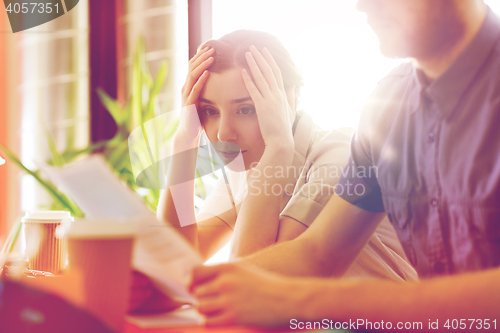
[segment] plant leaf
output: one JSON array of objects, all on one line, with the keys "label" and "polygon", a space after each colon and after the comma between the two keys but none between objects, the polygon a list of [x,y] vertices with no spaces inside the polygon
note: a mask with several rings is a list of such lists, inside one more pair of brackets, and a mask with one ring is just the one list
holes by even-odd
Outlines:
[{"label": "plant leaf", "polygon": [[71,162],[72,161],[81,155],[88,154],[92,153],[104,147],[107,143],[107,141],[102,141],[97,143],[89,145],[88,147],[80,149],[69,149],[63,152],[62,156],[67,163]]},{"label": "plant leaf", "polygon": [[122,125],[126,119],[126,115],[123,109],[119,103],[108,95],[106,92],[99,88],[97,88],[97,92],[102,103],[113,118],[118,126]]},{"label": "plant leaf", "polygon": [[146,108],[145,112],[144,121],[147,121],[154,118],[157,101],[158,94],[159,94],[165,80],[167,72],[167,66],[166,62],[163,62],[157,74],[154,82],[151,87],[149,95],[149,99]]},{"label": "plant leaf", "polygon": [[63,157],[57,150],[55,143],[51,134],[48,130],[46,134],[49,147],[52,155],[52,159],[50,161],[53,165],[59,167],[65,164],[65,161]]},{"label": "plant leaf", "polygon": [[68,198],[65,195],[58,191],[56,187],[51,183],[42,178],[39,171],[34,171],[27,168],[23,164],[17,156],[11,151],[7,147],[0,143],[0,148],[12,162],[23,170],[27,173],[35,178],[41,186],[45,188],[49,194],[56,200],[60,202],[71,212],[73,216],[78,217],[83,217],[84,215],[78,207]]}]

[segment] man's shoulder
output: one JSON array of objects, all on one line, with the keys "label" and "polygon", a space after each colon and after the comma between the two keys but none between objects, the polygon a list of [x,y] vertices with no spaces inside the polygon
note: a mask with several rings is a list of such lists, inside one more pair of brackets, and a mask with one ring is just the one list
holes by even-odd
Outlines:
[{"label": "man's shoulder", "polygon": [[389,128],[395,124],[396,114],[402,110],[402,105],[410,100],[409,92],[411,91],[415,81],[414,76],[414,65],[410,62],[406,62],[401,64],[379,81],[374,91],[370,96],[365,103],[357,132],[370,133],[377,133],[389,131]]}]

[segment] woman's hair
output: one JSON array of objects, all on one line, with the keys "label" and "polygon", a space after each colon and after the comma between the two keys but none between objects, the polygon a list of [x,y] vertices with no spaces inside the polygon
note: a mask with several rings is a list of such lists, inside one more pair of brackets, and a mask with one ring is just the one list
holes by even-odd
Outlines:
[{"label": "woman's hair", "polygon": [[199,49],[209,46],[215,50],[214,56],[214,63],[210,66],[209,71],[213,72],[220,73],[233,68],[245,68],[251,74],[245,58],[245,53],[249,51],[250,46],[253,45],[260,51],[265,47],[268,49],[280,69],[282,76],[285,88],[287,88],[295,86],[295,94],[299,94],[300,88],[303,84],[303,78],[294,63],[290,54],[278,38],[270,34],[264,32],[248,30],[238,30],[225,35],[219,39],[209,40],[200,45]]}]

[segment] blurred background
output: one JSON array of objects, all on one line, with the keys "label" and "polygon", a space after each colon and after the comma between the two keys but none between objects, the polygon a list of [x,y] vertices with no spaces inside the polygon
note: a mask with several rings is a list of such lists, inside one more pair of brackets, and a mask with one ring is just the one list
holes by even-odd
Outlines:
[{"label": "blurred background", "polygon": [[[252,29],[266,31],[276,35],[288,48],[306,80],[300,99],[300,107],[310,113],[319,125],[326,129],[356,126],[363,103],[374,88],[377,82],[402,61],[385,58],[379,54],[377,39],[366,23],[364,15],[355,10],[356,0],[80,0],[77,6],[66,14],[46,24],[14,34],[11,31],[3,1],[0,5],[0,143],[10,148],[27,168],[36,169],[34,161],[45,161],[53,157],[53,148],[60,152],[85,150],[89,145],[113,138],[118,130],[115,120],[101,102],[97,92],[97,87],[124,106],[135,89],[134,56],[142,37],[144,44],[143,58],[145,65],[154,79],[164,61],[167,65],[165,80],[155,100],[154,115],[160,115],[176,109],[180,102],[180,94],[187,68],[187,62],[201,42],[211,38],[217,38],[236,29]],[[51,206],[51,198],[32,176],[27,174],[7,159],[7,163],[0,167],[0,245],[3,243],[12,225],[24,211]],[[487,2],[496,13],[500,13],[500,0],[488,0]],[[54,142],[52,148],[47,136]]]}]

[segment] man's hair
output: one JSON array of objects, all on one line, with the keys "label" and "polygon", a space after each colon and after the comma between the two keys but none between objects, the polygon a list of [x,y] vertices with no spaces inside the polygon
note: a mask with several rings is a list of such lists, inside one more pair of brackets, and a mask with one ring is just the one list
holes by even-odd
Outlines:
[{"label": "man's hair", "polygon": [[238,30],[225,35],[219,39],[215,39],[209,40],[200,45],[199,49],[209,46],[215,50],[214,56],[214,63],[210,66],[209,71],[217,73],[220,73],[233,68],[245,68],[251,76],[252,75],[246,62],[245,54],[249,49],[252,44],[260,51],[265,47],[269,50],[281,71],[284,85],[287,88],[295,86],[295,91],[298,96],[300,89],[303,84],[303,78],[295,65],[290,54],[278,38],[268,33],[258,31],[246,30]]}]

